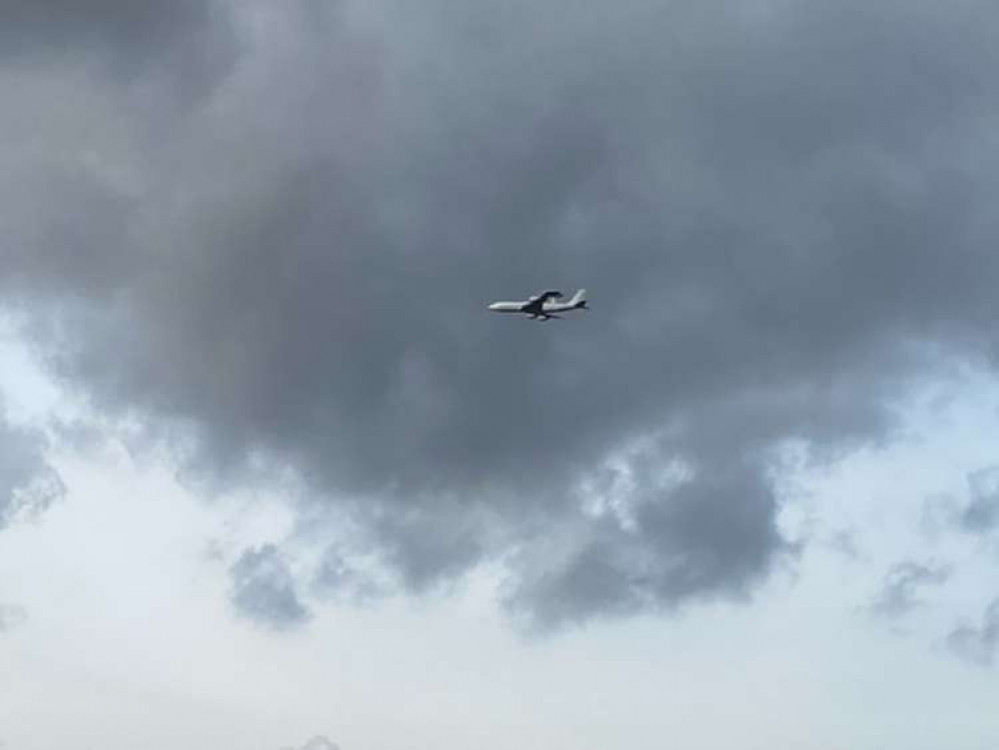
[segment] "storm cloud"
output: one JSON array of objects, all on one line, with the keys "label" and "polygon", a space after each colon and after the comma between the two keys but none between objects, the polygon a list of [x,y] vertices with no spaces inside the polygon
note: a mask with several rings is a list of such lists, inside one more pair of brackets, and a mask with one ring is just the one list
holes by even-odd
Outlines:
[{"label": "storm cloud", "polygon": [[9,66],[44,66],[95,67],[124,85],[147,85],[166,71],[174,84],[199,90],[231,64],[237,52],[235,36],[232,32],[225,6],[212,0],[178,0],[168,3],[137,3],[126,0],[38,0],[4,0],[1,6],[4,21],[0,34],[0,63]]},{"label": "storm cloud", "polygon": [[[483,561],[502,559],[510,572],[507,605],[543,625],[674,607],[704,596],[743,597],[795,549],[778,529],[780,453],[793,444],[817,461],[891,435],[896,401],[956,358],[990,367],[995,355],[999,256],[995,255],[999,100],[989,76],[996,66],[999,11],[990,3],[745,2],[584,4],[384,2],[216,3],[211,13],[182,2],[148,30],[136,76],[163,77],[190,59],[149,53],[191,36],[239,48],[229,67],[183,111],[142,98],[112,73],[89,77],[76,101],[88,130],[60,128],[50,101],[24,92],[25,82],[58,92],[73,72],[22,60],[0,82],[0,91],[25,124],[0,146],[0,157],[17,166],[0,178],[13,210],[0,283],[54,373],[108,415],[139,417],[154,431],[183,436],[191,466],[221,481],[240,482],[259,461],[294,471],[313,501],[349,516],[365,546],[414,591],[460,576]],[[246,553],[234,569],[237,607],[299,620],[304,612],[286,570],[266,550]],[[487,314],[485,303],[553,286],[590,288],[592,312],[541,326]],[[132,60],[137,37],[63,13],[24,13],[40,36],[72,35],[82,49],[100,45]]]}]

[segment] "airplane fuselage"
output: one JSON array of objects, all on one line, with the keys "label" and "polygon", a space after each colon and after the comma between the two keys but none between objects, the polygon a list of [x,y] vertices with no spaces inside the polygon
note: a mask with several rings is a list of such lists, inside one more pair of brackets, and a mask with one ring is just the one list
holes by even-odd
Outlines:
[{"label": "airplane fuselage", "polygon": [[579,305],[571,305],[563,303],[546,303],[542,305],[534,306],[527,302],[497,302],[489,305],[489,309],[496,312],[534,314],[544,314],[564,312],[575,309],[579,309]]},{"label": "airplane fuselage", "polygon": [[585,290],[580,290],[574,297],[566,302],[555,302],[551,299],[563,296],[559,293],[552,291],[538,295],[526,301],[503,301],[492,303],[488,307],[491,311],[505,313],[517,313],[527,315],[534,319],[545,320],[552,317],[558,317],[558,314],[574,310],[586,309]]}]

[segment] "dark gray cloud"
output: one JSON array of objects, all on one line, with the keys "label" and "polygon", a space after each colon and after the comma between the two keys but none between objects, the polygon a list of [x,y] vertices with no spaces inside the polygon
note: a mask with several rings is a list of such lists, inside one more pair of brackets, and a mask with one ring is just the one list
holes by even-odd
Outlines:
[{"label": "dark gray cloud", "polygon": [[285,630],[305,623],[312,616],[299,597],[295,581],[290,568],[278,549],[272,545],[265,545],[258,548],[245,550],[229,571],[232,581],[231,602],[239,614],[258,623],[277,630]]},{"label": "dark gray cloud", "polygon": [[[652,476],[636,477],[642,496],[626,498],[633,507],[625,516],[608,511],[573,532],[555,555],[546,554],[540,559],[531,559],[522,570],[523,583],[507,602],[516,614],[524,616],[529,627],[542,629],[565,622],[585,620],[595,614],[629,614],[648,609],[667,610],[694,596],[725,594],[738,595],[747,589],[754,578],[768,572],[778,551],[790,551],[790,545],[782,539],[775,526],[775,501],[768,486],[760,479],[754,467],[716,465],[704,468],[704,478],[671,487]],[[647,469],[654,472],[655,455],[651,455]],[[537,546],[548,552],[543,542]]]},{"label": "dark gray cloud", "polygon": [[[481,561],[504,558],[511,568],[509,607],[543,624],[676,606],[699,596],[744,596],[793,550],[777,529],[776,454],[788,442],[805,444],[816,461],[892,434],[894,401],[951,355],[982,362],[994,353],[997,302],[995,92],[997,9],[987,2],[879,4],[849,2],[609,4],[411,4],[376,3],[233,5],[247,32],[237,65],[202,104],[165,124],[109,94],[97,111],[136,136],[128,151],[105,144],[99,168],[72,155],[39,161],[31,182],[9,189],[25,209],[1,258],[0,287],[19,301],[54,370],[110,414],[129,415],[187,439],[192,466],[217,479],[237,481],[261,458],[296,470],[317,503],[333,503],[363,529],[363,542],[416,591],[455,578]],[[484,303],[554,285],[591,289],[593,312],[544,326],[486,314]],[[263,557],[282,584],[254,584],[258,551],[238,564],[252,611],[261,591],[262,611],[302,612],[284,568]],[[202,18],[198,34],[227,35]]]},{"label": "dark gray cloud", "polygon": [[951,577],[952,571],[949,566],[933,563],[920,563],[912,561],[905,561],[892,567],[885,576],[881,590],[869,608],[871,613],[879,617],[896,619],[908,614],[923,603],[918,597],[918,592],[926,587],[943,585]]},{"label": "dark gray cloud", "polygon": [[948,645],[954,653],[963,659],[984,666],[992,665],[999,647],[999,598],[989,604],[984,614],[980,628],[966,624],[961,625],[949,634],[947,641]]},{"label": "dark gray cloud", "polygon": [[75,68],[96,64],[122,82],[148,85],[150,79],[159,79],[165,73],[174,83],[201,92],[209,82],[233,63],[237,50],[235,30],[231,26],[228,3],[212,0],[177,0],[168,3],[134,2],[126,0],[2,0],[0,10],[4,22],[0,30],[0,64],[63,65]]}]

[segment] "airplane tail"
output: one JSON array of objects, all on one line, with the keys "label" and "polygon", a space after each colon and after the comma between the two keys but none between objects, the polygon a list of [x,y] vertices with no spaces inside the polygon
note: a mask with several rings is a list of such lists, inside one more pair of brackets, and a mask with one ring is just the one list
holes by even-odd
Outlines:
[{"label": "airplane tail", "polygon": [[583,309],[587,308],[586,289],[579,289],[569,301],[568,304],[576,308]]}]

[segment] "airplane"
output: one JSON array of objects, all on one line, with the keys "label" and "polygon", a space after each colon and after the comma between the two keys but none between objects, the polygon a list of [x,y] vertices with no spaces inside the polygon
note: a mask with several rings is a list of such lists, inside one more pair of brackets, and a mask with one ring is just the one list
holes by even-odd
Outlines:
[{"label": "airplane", "polygon": [[488,309],[497,312],[527,314],[531,319],[544,321],[550,318],[561,318],[559,314],[573,310],[580,310],[587,309],[586,290],[581,288],[566,302],[556,302],[564,297],[560,291],[554,290],[547,290],[531,296],[527,301],[517,302],[496,302],[488,305]]}]

